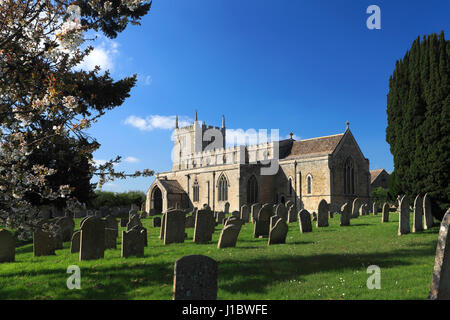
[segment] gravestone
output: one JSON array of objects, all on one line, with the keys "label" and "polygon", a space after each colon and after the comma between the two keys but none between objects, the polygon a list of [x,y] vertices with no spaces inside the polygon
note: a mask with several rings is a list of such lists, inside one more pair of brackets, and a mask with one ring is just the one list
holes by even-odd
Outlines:
[{"label": "gravestone", "polygon": [[240,219],[240,212],[238,211],[233,211],[231,214],[231,216],[235,217],[239,219]]},{"label": "gravestone", "polygon": [[[142,239],[144,243],[145,248],[146,247],[148,246],[147,229],[144,227],[136,227],[139,231],[141,235]],[[187,234],[185,234],[185,239],[187,236]]]},{"label": "gravestone", "polygon": [[161,218],[159,217],[155,217],[152,219],[153,225],[153,227],[161,227]]},{"label": "gravestone", "polygon": [[82,218],[87,216],[87,210],[85,209],[77,209],[79,210],[75,210],[74,214],[74,218]]},{"label": "gravestone", "polygon": [[287,209],[284,204],[281,203],[276,206],[275,213],[278,216],[286,222],[288,219],[288,213]]},{"label": "gravestone", "polygon": [[350,205],[347,201],[341,208],[340,226],[348,226],[350,225],[351,215],[351,210]]},{"label": "gravestone", "polygon": [[361,205],[359,211],[359,215],[362,216],[368,215],[368,205],[365,203]]},{"label": "gravestone", "polygon": [[437,245],[436,248],[435,260],[433,272],[432,282],[430,290],[429,299],[436,300],[450,300],[450,239],[448,236],[450,220],[450,209],[448,209],[441,222]]},{"label": "gravestone", "polygon": [[402,235],[410,233],[410,213],[409,200],[408,198],[405,194],[401,199],[400,203],[399,222],[398,235]]},{"label": "gravestone", "polygon": [[195,220],[193,215],[190,215],[186,216],[185,225],[186,230],[188,228],[194,228],[195,224]]},{"label": "gravestone", "polygon": [[90,217],[85,220],[81,226],[80,247],[80,253],[79,260],[86,260],[99,259],[104,257],[105,231],[105,222],[100,219],[102,218],[94,217]]},{"label": "gravestone", "polygon": [[166,213],[163,213],[161,219],[160,237],[161,241],[162,240],[164,239],[165,219],[166,221]]},{"label": "gravestone", "polygon": [[127,230],[128,231],[135,227],[142,227],[142,222],[140,220],[138,215],[136,214],[131,214],[128,222],[126,226]]},{"label": "gravestone", "polygon": [[296,222],[297,220],[297,215],[296,210],[294,205],[293,205],[289,207],[288,212],[288,223]]},{"label": "gravestone", "polygon": [[413,229],[413,233],[419,232],[423,231],[423,201],[421,196],[417,195],[414,202]]},{"label": "gravestone", "polygon": [[211,226],[216,224],[215,223],[213,212],[206,210],[199,210],[197,213],[195,222],[193,242],[198,243],[206,243],[212,240],[212,235],[214,231],[214,227]]},{"label": "gravestone", "polygon": [[71,241],[72,236],[75,225],[74,221],[72,218],[68,217],[60,217],[62,218],[57,218],[55,222],[59,229],[58,233],[61,238],[62,241],[65,242]]},{"label": "gravestone", "polygon": [[373,215],[377,215],[378,213],[378,205],[375,201],[373,204],[372,211]]},{"label": "gravestone", "polygon": [[227,226],[232,224],[238,226],[240,228],[244,225],[244,221],[234,216],[232,216],[225,220],[224,226]]},{"label": "gravestone", "polygon": [[433,219],[431,207],[431,202],[429,197],[426,193],[423,199],[423,205],[424,223],[424,227],[425,229],[429,229],[433,227],[434,222]]},{"label": "gravestone", "polygon": [[120,218],[120,227],[126,227],[129,220],[128,218]]},{"label": "gravestone", "polygon": [[254,228],[254,237],[256,238],[263,237],[267,237],[269,236],[270,228],[270,218],[272,215],[273,210],[272,209],[272,205],[270,204],[264,204],[260,210],[257,216]]},{"label": "gravestone", "polygon": [[352,207],[352,213],[351,218],[358,218],[359,216],[359,209],[361,205],[361,203],[359,199],[357,198],[353,200]]},{"label": "gravestone", "polygon": [[144,240],[141,233],[141,229],[137,226],[127,231],[123,230],[122,233],[122,240],[121,257],[128,257],[133,256],[144,257]]},{"label": "gravestone", "polygon": [[269,234],[270,236],[270,231],[281,218],[282,217],[280,217],[276,215],[275,215],[271,217],[270,218],[270,225]]},{"label": "gravestone", "polygon": [[289,210],[294,204],[294,202],[290,200],[288,200],[285,205],[286,208],[289,212]]},{"label": "gravestone", "polygon": [[221,232],[218,243],[218,248],[220,248],[235,247],[237,242],[238,236],[241,229],[240,225],[230,224],[225,226],[224,227]]},{"label": "gravestone", "polygon": [[139,219],[143,219],[147,218],[148,214],[146,211],[142,211],[139,217],[141,218]]},{"label": "gravestone", "polygon": [[255,223],[258,214],[261,208],[262,207],[260,203],[256,203],[252,205],[251,206],[251,215],[252,223]]},{"label": "gravestone", "polygon": [[383,207],[382,208],[382,220],[383,224],[385,222],[389,222],[389,216],[390,208],[388,203],[384,203]]},{"label": "gravestone", "polygon": [[240,215],[240,219],[244,221],[245,223],[249,222],[249,215],[250,217],[249,211],[249,207],[247,205],[243,205],[242,207],[241,205]]},{"label": "gravestone", "polygon": [[227,214],[228,214],[230,209],[230,205],[229,202],[226,202],[224,206],[224,213]]},{"label": "gravestone", "polygon": [[283,244],[286,242],[286,238],[288,231],[288,226],[286,222],[282,219],[280,217],[272,229],[271,227],[271,229],[269,235],[268,245],[279,244]]},{"label": "gravestone", "polygon": [[225,218],[225,213],[223,212],[217,212],[216,215],[216,222],[221,223],[223,223],[223,221]]},{"label": "gravestone", "polygon": [[0,262],[14,262],[15,260],[15,240],[12,234],[12,233],[7,230],[3,229],[0,229]]},{"label": "gravestone", "polygon": [[312,221],[317,221],[317,216],[316,212],[313,212],[312,215]]},{"label": "gravestone", "polygon": [[312,227],[311,216],[309,212],[306,210],[304,209],[299,212],[298,217],[300,232],[303,233],[312,232]]},{"label": "gravestone", "polygon": [[328,227],[328,218],[329,206],[325,199],[321,200],[318,206],[318,210],[317,227]]},{"label": "gravestone", "polygon": [[185,213],[179,210],[168,211],[165,215],[164,220],[164,244],[166,245],[172,243],[183,243],[185,238],[185,221],[186,217]]},{"label": "gravestone", "polygon": [[103,219],[105,222],[105,228],[107,229],[111,229],[116,231],[115,236],[117,239],[118,235],[118,221],[112,215],[108,215],[107,217]]},{"label": "gravestone", "polygon": [[118,234],[118,230],[116,229],[105,228],[105,241],[104,246],[105,250],[108,249],[116,249],[116,241]]},{"label": "gravestone", "polygon": [[217,300],[217,295],[218,262],[208,257],[200,255],[190,255],[177,260],[174,267],[174,291],[173,300]]},{"label": "gravestone", "polygon": [[55,249],[54,240],[52,236],[47,232],[44,231],[40,229],[37,230],[33,232],[33,248],[34,256],[42,256],[55,255]]},{"label": "gravestone", "polygon": [[80,244],[81,230],[77,230],[79,231],[74,232],[72,236],[71,242],[70,253],[78,253],[80,250]]}]

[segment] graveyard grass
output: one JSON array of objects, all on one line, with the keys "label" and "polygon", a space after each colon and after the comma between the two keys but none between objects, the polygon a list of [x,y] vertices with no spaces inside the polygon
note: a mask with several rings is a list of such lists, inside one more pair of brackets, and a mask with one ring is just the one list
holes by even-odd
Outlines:
[{"label": "graveyard grass", "polygon": [[[193,229],[187,229],[188,237],[183,244],[172,244],[165,246],[159,238],[159,228],[152,228],[152,217],[141,220],[148,230],[149,240],[143,257],[120,258],[121,230],[116,250],[106,250],[104,259],[79,262],[78,254],[71,254],[69,241],[53,256],[33,257],[33,246],[29,244],[16,248],[16,262],[0,264],[0,299],[172,299],[174,262],[185,255],[199,254],[211,257],[219,262],[218,289],[218,299],[259,299],[291,300],[315,299],[427,299],[431,282],[439,227],[435,226],[421,233],[397,236],[398,214],[390,213],[390,223],[381,223],[381,214],[351,219],[351,227],[340,227],[338,214],[331,220],[328,228],[317,228],[314,224],[312,233],[304,234],[299,233],[298,222],[290,223],[286,244],[267,246],[267,239],[253,239],[253,224],[249,223],[244,225],[239,236],[236,248],[217,249],[217,243],[222,225],[217,226],[211,244],[196,244],[192,243]],[[81,290],[67,290],[66,282],[70,274],[66,274],[69,265],[78,265],[81,269]],[[374,264],[381,268],[381,290],[369,290],[366,285],[369,275],[366,268]],[[80,219],[75,219],[77,230]]]}]

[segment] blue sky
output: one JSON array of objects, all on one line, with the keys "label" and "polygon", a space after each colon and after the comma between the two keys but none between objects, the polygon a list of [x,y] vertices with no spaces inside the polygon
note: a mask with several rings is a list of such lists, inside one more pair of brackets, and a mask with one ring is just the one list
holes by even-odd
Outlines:
[{"label": "blue sky", "polygon": [[[100,162],[120,155],[126,160],[116,167],[129,172],[147,167],[158,172],[171,170],[171,127],[175,114],[184,122],[193,120],[194,110],[198,110],[199,120],[218,127],[221,123],[221,115],[225,115],[227,129],[278,129],[282,138],[292,131],[297,138],[304,139],[344,132],[347,121],[363,153],[370,160],[370,169],[384,168],[390,172],[393,168],[393,159],[384,136],[387,124],[386,103],[389,76],[393,73],[396,60],[401,59],[417,37],[444,30],[450,39],[450,1],[396,1],[330,0],[303,1],[285,0],[271,1],[239,0],[154,0],[151,12],[143,20],[141,26],[131,26],[114,40],[99,37],[92,55],[85,61],[84,68],[97,64],[110,71],[115,79],[138,73],[138,84],[123,105],[109,112],[89,130],[89,134],[97,139],[102,146],[93,156]],[[109,183],[102,188],[109,191],[146,190],[154,178],[139,178]],[[370,30],[366,27],[367,9],[372,4],[381,8],[381,30]]]}]

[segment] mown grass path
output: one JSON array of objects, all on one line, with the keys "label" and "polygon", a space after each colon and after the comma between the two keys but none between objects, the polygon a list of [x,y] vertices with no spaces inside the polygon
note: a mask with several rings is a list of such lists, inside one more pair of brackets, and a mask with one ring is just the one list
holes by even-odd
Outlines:
[{"label": "mown grass path", "polygon": [[[439,227],[416,234],[397,236],[398,214],[391,213],[389,223],[381,223],[381,216],[364,216],[351,220],[351,227],[339,227],[339,215],[330,220],[330,226],[326,228],[313,228],[313,233],[301,234],[297,223],[290,223],[286,244],[267,247],[267,239],[253,239],[253,225],[249,223],[243,226],[236,248],[217,249],[217,243],[222,225],[217,226],[211,244],[192,244],[193,229],[187,229],[188,237],[185,243],[165,246],[159,238],[159,228],[152,228],[152,218],[143,219],[143,224],[148,230],[149,241],[143,258],[134,257],[125,259],[120,257],[120,236],[116,250],[106,250],[104,259],[92,261],[78,261],[78,254],[70,254],[70,243],[64,243],[64,249],[56,251],[56,256],[33,257],[32,243],[16,249],[16,263],[0,263],[0,299],[172,299],[174,261],[186,255],[199,254],[208,256],[219,262],[218,299],[273,299],[277,300],[326,299],[427,299],[432,276],[435,252]],[[66,272],[69,265],[78,265],[81,269],[81,290],[67,290],[66,281],[69,276]],[[381,290],[369,290],[365,284],[369,276],[367,269],[371,264],[381,267]],[[76,230],[80,220],[76,219]]]}]

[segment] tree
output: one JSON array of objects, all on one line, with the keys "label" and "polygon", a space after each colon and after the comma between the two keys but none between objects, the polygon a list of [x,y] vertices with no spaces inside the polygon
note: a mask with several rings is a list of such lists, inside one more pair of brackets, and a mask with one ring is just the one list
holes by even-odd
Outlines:
[{"label": "tree", "polygon": [[[74,68],[93,50],[91,46],[80,48],[89,39],[86,35],[90,32],[100,32],[111,38],[115,37],[130,24],[139,24],[141,19],[151,9],[151,1],[137,0],[112,0],[108,1],[90,0],[2,0],[0,6],[0,225],[17,230],[23,238],[30,237],[32,231],[40,222],[32,197],[51,200],[65,197],[67,205],[74,206],[80,202],[74,197],[77,193],[59,171],[69,159],[69,155],[73,152],[75,161],[80,161],[82,171],[87,170],[98,176],[100,185],[111,179],[152,175],[154,171],[146,170],[129,174],[114,171],[113,165],[121,160],[119,156],[100,166],[94,165],[91,155],[100,146],[86,136],[85,130],[107,111],[121,105],[136,82],[136,75],[115,81],[108,72],[101,74],[99,67],[89,72]],[[52,159],[44,159],[45,150],[57,150],[59,144],[69,142],[72,148],[56,166],[52,166]]]},{"label": "tree", "polygon": [[387,98],[387,107],[388,125],[386,131],[386,139],[390,146],[390,150],[394,157],[394,172],[391,183],[396,188],[392,192],[407,194],[413,198],[418,194],[428,193],[432,200],[434,213],[439,220],[450,205],[450,169],[450,41],[445,40],[444,31],[439,36],[435,34],[423,37],[422,41],[418,37],[413,43],[410,49],[401,60],[396,62],[396,67],[389,81],[389,92]]}]

